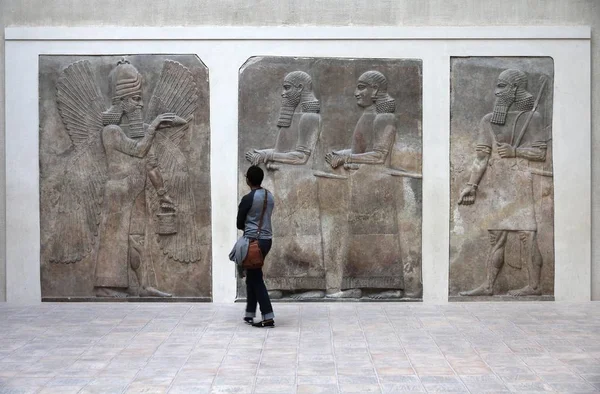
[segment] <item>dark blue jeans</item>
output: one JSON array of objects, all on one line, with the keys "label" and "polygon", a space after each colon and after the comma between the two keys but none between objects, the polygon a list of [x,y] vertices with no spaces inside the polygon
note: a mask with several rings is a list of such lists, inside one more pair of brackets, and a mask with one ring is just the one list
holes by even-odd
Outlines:
[{"label": "dark blue jeans", "polygon": [[[260,306],[260,309],[264,320],[274,318],[273,310],[266,287],[264,282],[262,269],[248,269],[246,272],[246,291],[247,289],[246,317],[256,317],[257,302]],[[265,259],[271,248],[272,240],[259,240],[259,247]]]}]

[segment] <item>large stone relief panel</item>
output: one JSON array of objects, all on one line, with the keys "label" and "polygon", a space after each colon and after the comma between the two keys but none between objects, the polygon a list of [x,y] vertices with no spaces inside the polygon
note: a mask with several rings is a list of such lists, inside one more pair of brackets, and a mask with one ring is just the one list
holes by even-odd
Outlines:
[{"label": "large stone relief panel", "polygon": [[192,297],[198,300],[211,300],[210,172],[209,163],[210,144],[208,70],[195,55],[58,56],[44,55],[39,58],[40,129],[39,133],[40,173],[41,264],[42,295],[44,299],[85,298],[97,297],[138,299],[142,297]]},{"label": "large stone relief panel", "polygon": [[[421,245],[422,67],[420,59],[373,59],[253,57],[239,70],[239,197],[248,192],[243,175],[251,164],[260,165],[265,171],[264,187],[272,191],[276,200],[273,222],[274,241],[263,271],[272,298],[302,300],[369,299],[402,300],[421,299]],[[246,297],[241,280],[238,287],[238,298]]]},{"label": "large stone relief panel", "polygon": [[451,203],[449,297],[455,301],[499,299],[554,299],[554,244],[552,146],[553,60],[548,57],[458,57],[451,60]]}]

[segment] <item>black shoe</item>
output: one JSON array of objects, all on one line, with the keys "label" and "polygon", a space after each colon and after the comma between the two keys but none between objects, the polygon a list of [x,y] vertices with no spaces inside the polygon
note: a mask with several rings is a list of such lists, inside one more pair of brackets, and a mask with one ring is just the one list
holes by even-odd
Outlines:
[{"label": "black shoe", "polygon": [[254,325],[254,323],[253,318],[249,317],[244,317],[243,320],[245,323],[246,324],[250,325]]},{"label": "black shoe", "polygon": [[274,320],[272,319],[267,319],[269,320],[265,320],[255,323],[254,322],[251,326],[263,328],[262,327],[270,328],[274,327]]}]

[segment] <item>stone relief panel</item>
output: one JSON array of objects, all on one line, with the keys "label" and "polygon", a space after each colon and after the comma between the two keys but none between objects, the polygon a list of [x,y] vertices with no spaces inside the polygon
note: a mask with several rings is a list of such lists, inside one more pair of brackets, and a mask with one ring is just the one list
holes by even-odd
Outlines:
[{"label": "stone relief panel", "polygon": [[[373,59],[253,57],[239,70],[239,197],[248,192],[243,175],[250,164],[260,165],[265,171],[264,187],[272,191],[277,202],[273,217],[273,246],[263,269],[266,283],[272,298],[287,300],[384,299],[404,300],[421,298],[421,245],[422,67],[420,59]],[[246,296],[241,280],[238,286],[238,297]]]},{"label": "stone relief panel", "polygon": [[456,57],[451,59],[451,206],[449,294],[451,300],[460,301],[499,299],[554,299],[554,242],[552,148],[553,59],[548,57]]},{"label": "stone relief panel", "polygon": [[210,149],[208,69],[195,55],[160,55],[90,56],[44,55],[39,57],[40,166],[41,271],[42,297],[48,299],[100,297],[136,299],[140,297],[190,297],[200,300],[211,300]]}]

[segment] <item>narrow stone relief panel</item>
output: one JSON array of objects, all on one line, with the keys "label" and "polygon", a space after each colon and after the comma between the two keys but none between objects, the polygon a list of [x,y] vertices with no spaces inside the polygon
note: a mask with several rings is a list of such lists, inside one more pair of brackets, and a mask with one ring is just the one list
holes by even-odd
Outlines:
[{"label": "narrow stone relief panel", "polygon": [[[421,152],[422,82],[421,61],[409,59],[352,59],[330,58],[252,57],[239,71],[239,197],[248,192],[243,175],[250,164],[260,165],[265,171],[264,187],[272,191],[277,201],[273,216],[273,246],[263,269],[266,283],[272,298],[287,300],[384,299],[404,300],[421,298]],[[241,280],[238,287],[238,298],[246,297]]]},{"label": "narrow stone relief panel", "polygon": [[449,297],[455,301],[528,299],[554,299],[554,243],[552,147],[553,59],[546,57],[472,57],[451,59],[451,201]]},{"label": "narrow stone relief panel", "polygon": [[40,131],[40,193],[42,298],[47,299],[63,299],[67,297],[93,297],[137,299],[141,297],[192,297],[198,300],[211,300],[210,151],[208,70],[195,55],[60,56],[43,56],[39,57]]}]

